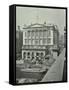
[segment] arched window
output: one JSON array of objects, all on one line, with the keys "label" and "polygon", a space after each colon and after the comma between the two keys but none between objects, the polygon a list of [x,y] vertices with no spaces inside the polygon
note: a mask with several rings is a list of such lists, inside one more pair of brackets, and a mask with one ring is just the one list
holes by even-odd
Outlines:
[{"label": "arched window", "polygon": [[39,53],[37,51],[36,56],[36,61],[40,60],[39,59]]},{"label": "arched window", "polygon": [[37,51],[36,56],[39,56],[39,53]]},{"label": "arched window", "polygon": [[32,52],[32,59],[34,59],[34,52]]},{"label": "arched window", "polygon": [[43,53],[41,51],[41,57],[43,57]]},{"label": "arched window", "polygon": [[30,52],[28,52],[27,55],[28,58],[30,58]]},{"label": "arched window", "polygon": [[26,57],[26,52],[24,52],[23,55],[23,59],[27,58]]},{"label": "arched window", "polygon": [[26,53],[29,55],[30,55],[30,52]]}]

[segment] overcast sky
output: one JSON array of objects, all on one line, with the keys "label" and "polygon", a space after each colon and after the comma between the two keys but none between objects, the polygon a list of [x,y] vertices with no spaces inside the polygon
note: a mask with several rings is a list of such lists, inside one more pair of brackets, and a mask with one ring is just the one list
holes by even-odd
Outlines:
[{"label": "overcast sky", "polygon": [[64,27],[66,24],[65,20],[66,22],[66,11],[63,9],[58,9],[44,8],[39,8],[25,7],[17,7],[16,10],[16,29],[18,25],[20,25],[22,30],[24,24],[29,25],[32,23],[33,24],[34,23],[38,23],[43,24],[45,21],[48,25],[48,23],[51,24],[56,24],[58,27],[60,33],[62,34],[63,32]]}]

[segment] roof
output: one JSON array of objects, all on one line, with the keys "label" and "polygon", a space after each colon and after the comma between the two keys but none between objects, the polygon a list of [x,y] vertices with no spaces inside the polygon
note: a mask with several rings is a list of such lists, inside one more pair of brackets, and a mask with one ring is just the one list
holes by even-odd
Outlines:
[{"label": "roof", "polygon": [[49,27],[54,26],[50,24],[49,25],[36,23],[34,24],[32,24],[24,27],[23,29],[32,28],[38,28]]}]

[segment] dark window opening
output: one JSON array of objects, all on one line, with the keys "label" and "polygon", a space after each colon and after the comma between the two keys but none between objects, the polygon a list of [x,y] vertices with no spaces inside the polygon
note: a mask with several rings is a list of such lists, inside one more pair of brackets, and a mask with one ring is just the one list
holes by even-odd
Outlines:
[{"label": "dark window opening", "polygon": [[23,59],[27,58],[26,57],[26,52],[24,52],[23,55]]}]

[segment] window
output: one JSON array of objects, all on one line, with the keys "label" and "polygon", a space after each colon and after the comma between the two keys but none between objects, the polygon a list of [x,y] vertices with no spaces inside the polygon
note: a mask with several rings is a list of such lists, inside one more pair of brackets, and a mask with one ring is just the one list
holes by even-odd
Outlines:
[{"label": "window", "polygon": [[47,45],[47,38],[46,38],[44,39],[43,40],[43,45]]},{"label": "window", "polygon": [[36,56],[39,56],[39,53],[37,51]]},{"label": "window", "polygon": [[25,45],[29,44],[28,43],[28,40],[26,38],[25,40]]},{"label": "window", "polygon": [[40,30],[39,35],[41,37],[43,37],[43,31]]},{"label": "window", "polygon": [[47,30],[43,31],[43,37],[47,37],[47,31],[45,31]]},{"label": "window", "polygon": [[31,33],[29,30],[28,33],[28,37],[32,36],[30,35]]},{"label": "window", "polygon": [[43,39],[43,44],[44,46],[47,42],[47,39]]},{"label": "window", "polygon": [[47,36],[51,36],[51,32],[50,29],[47,33]]},{"label": "window", "polygon": [[35,36],[35,32],[33,31],[31,33],[33,38]]},{"label": "window", "polygon": [[29,39],[28,42],[29,45],[31,45],[31,39]]},{"label": "window", "polygon": [[48,38],[47,41],[48,44],[52,43],[51,42],[51,38]]},{"label": "window", "polygon": [[29,55],[30,55],[30,52],[26,53]]},{"label": "window", "polygon": [[23,59],[27,58],[26,57],[26,52],[24,52],[23,55]]},{"label": "window", "polygon": [[41,57],[43,57],[43,53],[41,51]]},{"label": "window", "polygon": [[34,39],[31,40],[31,45],[34,45]]},{"label": "window", "polygon": [[25,37],[27,37],[27,32],[25,32]]},{"label": "window", "polygon": [[40,45],[42,45],[42,39],[40,39],[39,42]]},{"label": "window", "polygon": [[28,52],[27,55],[28,58],[30,58],[30,52]]},{"label": "window", "polygon": [[34,52],[32,52],[32,60],[34,57]]},{"label": "window", "polygon": [[39,32],[37,30],[35,33],[36,38],[37,37],[39,37]]},{"label": "window", "polygon": [[35,40],[35,45],[39,45],[39,40]]}]

